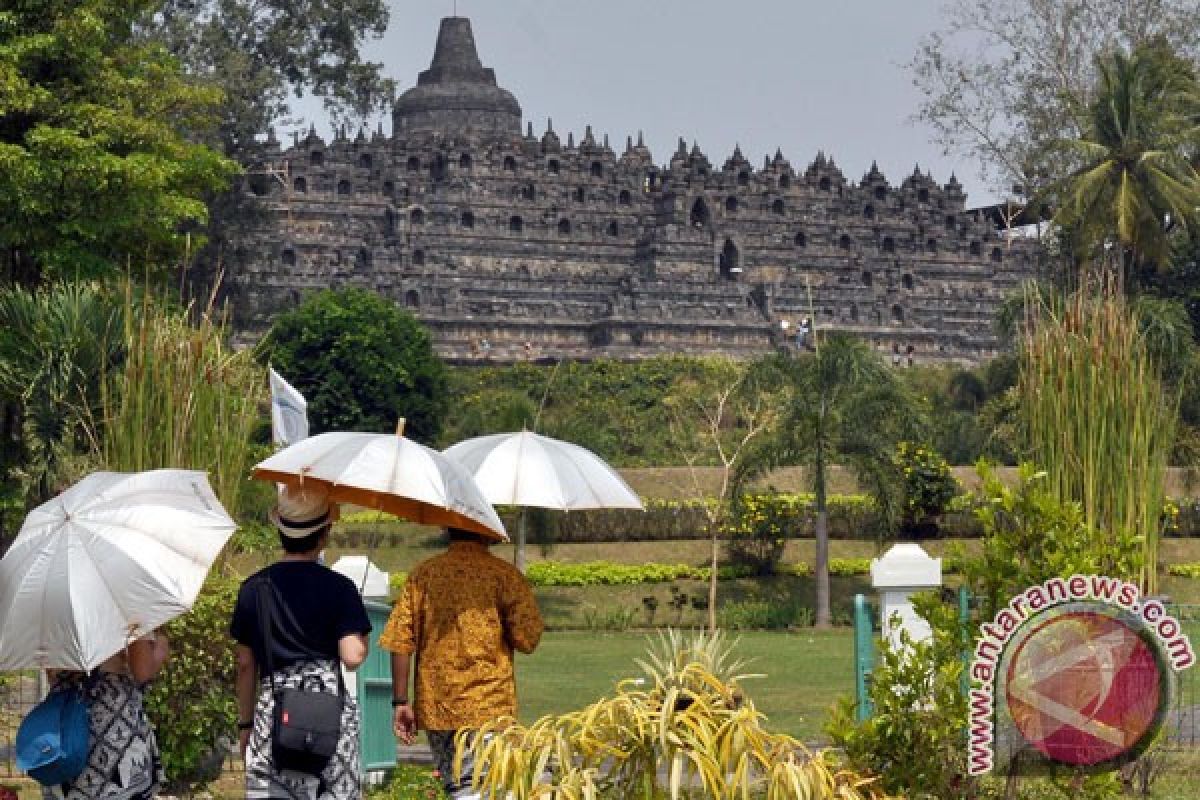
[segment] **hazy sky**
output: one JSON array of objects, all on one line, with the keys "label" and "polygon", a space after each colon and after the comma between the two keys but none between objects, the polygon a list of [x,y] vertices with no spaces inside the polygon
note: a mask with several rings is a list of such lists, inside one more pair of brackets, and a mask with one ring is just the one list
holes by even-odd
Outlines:
[{"label": "hazy sky", "polygon": [[[628,136],[642,130],[657,163],[668,162],[680,136],[696,142],[718,168],[738,144],[754,164],[779,147],[797,170],[806,167],[820,150],[832,155],[850,180],[858,181],[875,159],[892,184],[898,184],[918,164],[942,184],[955,172],[968,192],[968,206],[990,203],[992,196],[979,179],[977,165],[960,157],[943,155],[923,126],[910,120],[920,98],[903,66],[912,56],[922,35],[940,27],[940,0],[510,0],[457,0],[458,15],[470,17],[483,64],[494,68],[500,84],[514,93],[539,137],[549,116],[564,142],[569,130],[579,139],[586,124],[591,124],[598,139],[606,132],[619,155]],[[407,90],[431,60],[439,18],[453,14],[454,0],[390,0],[391,22],[385,38],[369,45],[367,53]]]}]

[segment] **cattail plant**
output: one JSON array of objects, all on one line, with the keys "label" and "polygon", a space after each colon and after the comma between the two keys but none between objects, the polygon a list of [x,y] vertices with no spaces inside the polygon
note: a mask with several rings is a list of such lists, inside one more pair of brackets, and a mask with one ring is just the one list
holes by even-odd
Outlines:
[{"label": "cattail plant", "polygon": [[1106,568],[1119,577],[1138,579],[1145,592],[1156,592],[1157,545],[1160,532],[1166,467],[1177,421],[1177,397],[1165,388],[1157,365],[1149,353],[1136,315],[1113,285],[1083,286],[1065,298],[1047,299],[1028,291],[1026,298],[1026,319],[1021,339],[1022,359],[1019,386],[1021,424],[1031,460],[1048,473],[1050,484],[1060,500],[1080,503],[1087,524],[1106,556]]},{"label": "cattail plant", "polygon": [[245,507],[248,470],[254,453],[252,433],[262,418],[267,382],[264,369],[254,362],[250,351],[232,352],[226,344],[224,319],[211,306],[196,314],[173,308],[149,291],[137,298],[129,285],[124,298],[123,361],[102,383],[100,418],[89,427],[98,458],[107,470],[134,471],[168,467],[206,470],[221,502],[235,515]]}]

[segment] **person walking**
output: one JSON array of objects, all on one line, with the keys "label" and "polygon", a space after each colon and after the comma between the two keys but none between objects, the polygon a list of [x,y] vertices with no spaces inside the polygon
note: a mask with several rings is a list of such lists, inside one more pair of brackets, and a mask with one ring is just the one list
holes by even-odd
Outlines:
[{"label": "person walking", "polygon": [[[371,625],[354,582],[317,562],[327,542],[336,513],[323,489],[313,486],[283,489],[272,515],[284,553],[280,560],[247,578],[240,588],[230,628],[237,645],[237,695],[239,742],[245,766],[245,787],[247,800],[356,800],[361,797],[359,719],[356,700],[344,690],[340,667],[355,671],[366,659]],[[275,766],[271,741],[276,693],[285,688],[310,690],[315,685],[325,692],[342,694],[342,716],[336,751],[319,776]]]},{"label": "person walking", "polygon": [[145,685],[157,676],[169,655],[169,645],[165,634],[154,631],[129,643],[127,647],[102,663],[90,674],[77,671],[53,671],[49,676],[52,690],[80,686],[88,709],[89,731],[89,748],[85,767],[77,777],[63,785],[43,788],[44,800],[151,800],[164,781],[161,758],[153,729],[144,711]]},{"label": "person walking", "polygon": [[[514,650],[532,654],[540,640],[544,624],[528,582],[514,566],[488,552],[486,539],[470,532],[448,527],[449,546],[445,552],[421,563],[411,572],[380,639],[381,647],[391,652],[395,735],[403,742],[411,745],[417,730],[426,730],[435,763],[448,795],[456,800],[476,797],[471,788],[474,769],[471,759],[463,759],[461,775],[454,775],[455,736],[459,730],[475,728],[504,716],[516,716],[517,704],[514,670]],[[414,692],[410,699],[409,679],[414,656],[416,661]]]}]

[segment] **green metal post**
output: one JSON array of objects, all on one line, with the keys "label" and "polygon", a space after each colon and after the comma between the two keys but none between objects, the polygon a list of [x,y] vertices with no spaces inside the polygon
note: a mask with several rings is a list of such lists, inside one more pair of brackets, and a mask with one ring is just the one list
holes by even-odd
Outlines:
[{"label": "green metal post", "polygon": [[870,676],[875,664],[873,610],[863,594],[856,594],[854,600],[854,645],[856,708],[856,718],[860,723],[871,716],[872,708],[868,692]]},{"label": "green metal post", "polygon": [[963,667],[960,678],[960,685],[963,696],[968,696],[970,687],[970,672],[971,652],[970,646],[972,639],[970,632],[970,604],[971,596],[968,588],[964,585],[959,587],[958,596],[960,631],[962,635],[963,649],[962,655]]},{"label": "green metal post", "polygon": [[391,611],[390,605],[366,600],[365,605],[372,628],[368,658],[357,670],[357,694],[360,714],[361,748],[362,773],[394,769],[397,762],[397,744],[392,723],[392,690],[390,653],[379,646],[379,640]]}]

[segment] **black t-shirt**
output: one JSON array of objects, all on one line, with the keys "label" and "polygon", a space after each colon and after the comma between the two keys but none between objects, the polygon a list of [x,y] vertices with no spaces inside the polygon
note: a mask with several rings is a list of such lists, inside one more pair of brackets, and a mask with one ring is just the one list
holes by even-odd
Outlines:
[{"label": "black t-shirt", "polygon": [[359,593],[350,579],[320,564],[309,561],[280,561],[260,571],[244,581],[239,591],[230,629],[231,636],[239,643],[252,649],[261,674],[266,674],[265,638],[259,622],[259,593],[274,588],[274,598],[271,629],[273,668],[278,669],[298,661],[316,659],[338,659],[338,641],[346,635],[370,633],[371,626]]}]

